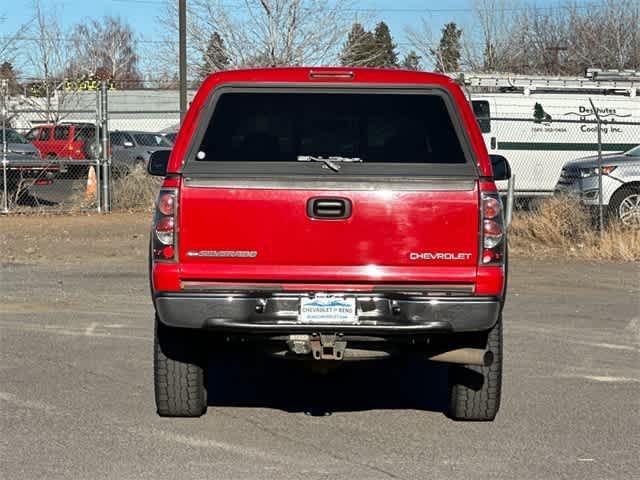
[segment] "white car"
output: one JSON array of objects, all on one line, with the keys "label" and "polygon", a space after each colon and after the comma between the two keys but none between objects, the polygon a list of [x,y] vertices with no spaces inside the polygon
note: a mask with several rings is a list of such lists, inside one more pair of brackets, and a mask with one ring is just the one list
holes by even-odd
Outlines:
[{"label": "white car", "polygon": [[[602,155],[602,178],[603,204],[606,208],[609,219],[617,219],[625,225],[640,228],[640,144],[627,152],[614,154]],[[556,193],[567,193],[579,195],[584,204],[594,207],[598,207],[599,173],[597,156],[591,156],[569,162],[564,165],[559,181],[556,186]]]}]

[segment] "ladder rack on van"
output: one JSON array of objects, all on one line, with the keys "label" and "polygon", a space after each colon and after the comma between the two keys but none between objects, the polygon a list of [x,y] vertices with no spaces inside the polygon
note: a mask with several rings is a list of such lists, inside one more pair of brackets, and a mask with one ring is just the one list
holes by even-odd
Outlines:
[{"label": "ladder rack on van", "polygon": [[528,96],[533,91],[552,93],[562,93],[577,92],[584,93],[588,91],[598,94],[609,94],[626,95],[634,97],[640,94],[640,72],[634,71],[619,71],[588,69],[586,77],[554,77],[499,74],[463,74],[457,79],[467,87],[473,89],[480,88],[501,91],[518,91]]}]

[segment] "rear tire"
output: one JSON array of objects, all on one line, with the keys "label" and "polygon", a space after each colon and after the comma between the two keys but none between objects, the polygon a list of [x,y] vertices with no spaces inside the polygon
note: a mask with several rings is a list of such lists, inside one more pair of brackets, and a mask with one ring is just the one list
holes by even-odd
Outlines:
[{"label": "rear tire", "polygon": [[613,195],[609,203],[608,210],[608,216],[610,220],[620,222],[627,227],[640,228],[640,187],[634,186],[623,186]]},{"label": "rear tire", "polygon": [[479,421],[493,421],[499,410],[501,397],[503,347],[502,320],[501,315],[496,324],[489,332],[487,336],[487,347],[494,355],[493,363],[488,367],[471,365],[461,366],[451,366],[449,373],[449,402],[447,415],[454,420]]},{"label": "rear tire", "polygon": [[204,414],[207,408],[207,398],[205,386],[205,375],[203,366],[206,358],[203,351],[202,345],[195,333],[189,330],[169,327],[161,323],[156,314],[154,344],[154,378],[157,413],[161,416],[174,417],[198,417]]}]

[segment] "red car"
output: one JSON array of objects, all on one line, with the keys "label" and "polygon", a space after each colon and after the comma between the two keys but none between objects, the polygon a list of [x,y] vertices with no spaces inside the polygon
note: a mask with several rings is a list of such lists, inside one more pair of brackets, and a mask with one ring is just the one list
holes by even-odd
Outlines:
[{"label": "red car", "polygon": [[472,110],[459,85],[444,75],[394,70],[327,68],[321,67],[232,71],[213,74],[205,80],[191,105],[171,152],[154,152],[148,165],[149,173],[165,176],[156,204],[150,247],[150,273],[156,317],[154,370],[157,412],[164,416],[200,416],[207,410],[205,378],[210,378],[209,388],[223,388],[215,383],[221,364],[206,361],[211,348],[220,353],[248,344],[271,355],[302,360],[321,366],[387,354],[415,354],[450,365],[448,415],[459,420],[493,420],[499,408],[502,370],[502,312],[506,291],[506,235],[502,204],[493,181],[510,177],[509,165],[503,157],[489,157]]},{"label": "red car", "polygon": [[62,159],[83,160],[96,158],[95,154],[96,150],[96,127],[92,124],[84,123],[70,124],[48,125],[41,125],[33,128],[26,134],[25,138],[38,148],[43,158],[52,159],[58,158]]}]

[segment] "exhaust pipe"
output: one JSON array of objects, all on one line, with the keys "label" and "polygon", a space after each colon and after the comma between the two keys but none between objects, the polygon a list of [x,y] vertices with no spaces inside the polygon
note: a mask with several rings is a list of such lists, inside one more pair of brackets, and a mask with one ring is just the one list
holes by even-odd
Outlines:
[{"label": "exhaust pipe", "polygon": [[494,357],[492,352],[489,350],[474,348],[461,348],[435,354],[427,357],[429,360],[439,362],[462,364],[484,366],[490,366],[493,362]]}]

